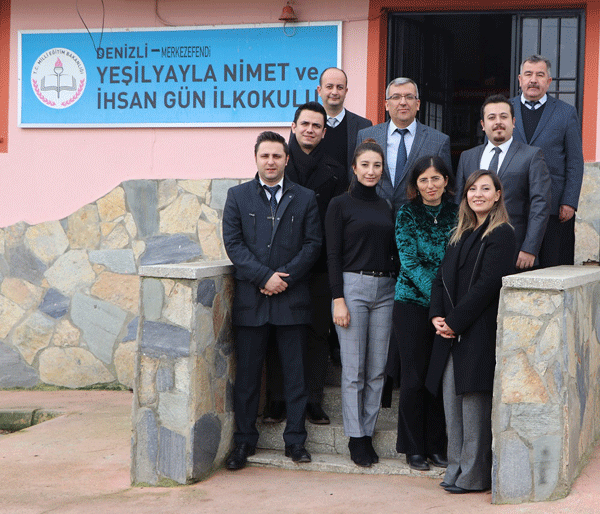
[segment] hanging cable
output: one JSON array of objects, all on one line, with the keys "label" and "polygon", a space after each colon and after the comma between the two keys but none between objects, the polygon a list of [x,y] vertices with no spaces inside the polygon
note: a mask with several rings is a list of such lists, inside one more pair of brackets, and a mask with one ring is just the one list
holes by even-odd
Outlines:
[{"label": "hanging cable", "polygon": [[94,39],[78,8],[78,0],[76,0],[76,10],[81,20],[89,35],[97,55],[99,47],[101,48],[102,41],[105,23],[105,7],[104,0],[100,0],[102,5],[102,25],[99,42],[98,47],[96,47]]}]

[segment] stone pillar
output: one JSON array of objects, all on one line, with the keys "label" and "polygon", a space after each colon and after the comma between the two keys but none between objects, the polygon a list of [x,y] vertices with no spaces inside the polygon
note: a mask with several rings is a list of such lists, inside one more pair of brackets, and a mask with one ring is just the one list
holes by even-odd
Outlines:
[{"label": "stone pillar", "polygon": [[498,337],[493,404],[493,462],[492,487],[493,503],[516,503],[557,499],[567,495],[600,431],[600,268],[592,266],[562,266],[504,277],[498,318]]},{"label": "stone pillar", "polygon": [[170,485],[191,483],[200,480],[222,465],[231,446],[234,424],[232,399],[234,372],[233,339],[231,320],[231,305],[233,293],[233,267],[229,261],[140,266],[141,277],[140,310],[134,388],[131,480],[133,484]]}]

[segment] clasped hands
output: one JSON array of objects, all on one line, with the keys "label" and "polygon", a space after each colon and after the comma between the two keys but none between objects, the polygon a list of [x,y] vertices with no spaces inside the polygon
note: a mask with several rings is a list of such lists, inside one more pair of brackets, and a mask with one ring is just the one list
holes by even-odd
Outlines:
[{"label": "clasped hands", "polygon": [[452,329],[445,323],[445,318],[438,316],[431,318],[431,321],[434,326],[436,330],[436,334],[448,339],[454,338],[457,336]]},{"label": "clasped hands", "polygon": [[286,281],[282,278],[289,277],[289,273],[279,272],[275,272],[269,279],[265,285],[265,287],[260,289],[260,292],[265,295],[270,296],[284,292],[287,289],[288,285]]}]

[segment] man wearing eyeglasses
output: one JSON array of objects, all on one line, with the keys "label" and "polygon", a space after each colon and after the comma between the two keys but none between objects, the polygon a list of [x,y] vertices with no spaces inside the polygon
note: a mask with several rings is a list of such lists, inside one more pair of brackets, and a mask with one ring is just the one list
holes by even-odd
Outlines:
[{"label": "man wearing eyeglasses", "polygon": [[378,195],[392,202],[395,212],[407,201],[406,194],[406,184],[408,173],[414,162],[422,156],[439,155],[451,170],[450,141],[448,136],[419,122],[416,118],[420,105],[418,87],[412,79],[399,77],[391,81],[386,90],[386,110],[390,116],[390,121],[359,131],[357,138],[357,145],[367,138],[372,138],[380,144],[386,156],[384,173],[377,186]]}]

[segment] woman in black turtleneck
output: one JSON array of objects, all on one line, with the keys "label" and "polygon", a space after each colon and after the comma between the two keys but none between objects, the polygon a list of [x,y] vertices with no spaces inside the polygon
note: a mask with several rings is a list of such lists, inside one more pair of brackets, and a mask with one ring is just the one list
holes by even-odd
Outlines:
[{"label": "woman in black turtleneck", "polygon": [[325,218],[328,269],[333,302],[333,318],[340,342],[342,369],[342,406],[345,434],[350,437],[349,448],[352,460],[358,465],[367,467],[379,461],[372,444],[372,438],[378,416],[390,335],[394,297],[395,273],[394,255],[395,251],[393,213],[390,204],[377,195],[376,186],[382,176],[384,159],[383,150],[373,139],[367,139],[356,148],[352,165],[355,175],[349,192],[331,199]]}]

